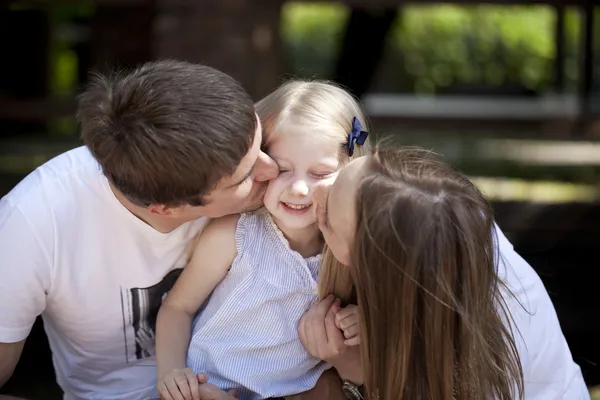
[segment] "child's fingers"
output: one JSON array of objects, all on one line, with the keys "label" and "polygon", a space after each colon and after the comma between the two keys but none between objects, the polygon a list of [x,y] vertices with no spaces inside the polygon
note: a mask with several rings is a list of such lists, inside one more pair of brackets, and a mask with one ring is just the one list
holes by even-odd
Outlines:
[{"label": "child's fingers", "polygon": [[358,325],[359,321],[359,318],[357,314],[352,314],[340,320],[335,324],[339,325],[339,329],[345,330],[346,329],[353,325]]},{"label": "child's fingers", "polygon": [[344,341],[344,344],[347,346],[356,346],[360,344],[360,337],[361,336],[357,335],[353,337]]},{"label": "child's fingers", "polygon": [[194,400],[200,400],[199,388],[199,384],[198,379],[194,372],[190,369],[189,368],[185,370],[185,374],[187,379],[187,381],[189,388],[189,395],[190,395],[189,399]]},{"label": "child's fingers", "polygon": [[162,381],[157,384],[157,391],[160,397],[160,400],[173,400],[173,396],[171,396],[169,389],[165,381]]},{"label": "child's fingers", "polygon": [[358,314],[358,307],[355,305],[348,305],[341,310],[337,313],[336,314],[336,318],[340,320],[344,319],[349,316],[353,314],[359,315]]},{"label": "child's fingers", "polygon": [[[168,379],[165,383],[167,388],[167,392],[168,396],[164,396],[165,399],[180,400],[184,400],[184,398],[182,394],[179,389],[177,382],[173,379]],[[162,392],[161,394],[161,398],[163,398]]]},{"label": "child's fingers", "polygon": [[341,326],[341,320],[340,320],[337,318],[335,318],[334,321],[335,325],[339,330],[343,330],[343,328]]},{"label": "child's fingers", "polygon": [[[191,390],[190,384],[188,380],[186,375],[181,375],[177,377],[176,376],[175,382],[176,381],[179,391],[184,399],[187,400],[194,400]],[[195,378],[194,380],[197,386],[198,385],[197,381]]]},{"label": "child's fingers", "polygon": [[343,330],[345,339],[349,339],[359,334],[359,325],[357,324],[353,325],[352,325],[346,329]]}]

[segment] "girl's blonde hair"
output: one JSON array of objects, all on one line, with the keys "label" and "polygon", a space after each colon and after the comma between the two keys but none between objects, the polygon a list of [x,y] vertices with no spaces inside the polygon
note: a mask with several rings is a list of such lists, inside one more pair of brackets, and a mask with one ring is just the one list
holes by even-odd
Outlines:
[{"label": "girl's blonde hair", "polygon": [[[340,142],[340,161],[343,166],[350,160],[347,150],[348,133],[352,131],[352,121],[355,116],[361,124],[364,131],[368,131],[367,122],[358,100],[345,90],[333,83],[325,81],[317,81],[291,80],[284,83],[273,92],[262,99],[255,105],[256,111],[262,122],[264,139],[267,146],[282,133],[296,133],[300,131],[331,139]],[[353,157],[358,157],[368,153],[368,140],[363,146],[355,145]]]}]

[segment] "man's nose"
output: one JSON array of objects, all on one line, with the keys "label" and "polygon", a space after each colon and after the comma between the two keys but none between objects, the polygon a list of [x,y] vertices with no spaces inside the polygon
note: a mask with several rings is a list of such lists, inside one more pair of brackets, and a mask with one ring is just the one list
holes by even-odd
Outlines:
[{"label": "man's nose", "polygon": [[279,172],[279,168],[275,161],[271,158],[265,153],[261,151],[258,156],[258,158],[255,167],[255,174],[254,179],[257,181],[267,181],[272,179],[278,176]]}]

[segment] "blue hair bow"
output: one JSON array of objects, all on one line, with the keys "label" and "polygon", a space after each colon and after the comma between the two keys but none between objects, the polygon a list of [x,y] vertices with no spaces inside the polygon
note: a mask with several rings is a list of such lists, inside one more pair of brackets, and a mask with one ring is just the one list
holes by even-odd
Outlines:
[{"label": "blue hair bow", "polygon": [[359,120],[355,116],[352,121],[352,130],[348,134],[348,140],[347,144],[348,148],[348,155],[351,157],[354,153],[354,144],[362,145],[364,144],[369,134],[367,131],[362,131],[362,126]]}]

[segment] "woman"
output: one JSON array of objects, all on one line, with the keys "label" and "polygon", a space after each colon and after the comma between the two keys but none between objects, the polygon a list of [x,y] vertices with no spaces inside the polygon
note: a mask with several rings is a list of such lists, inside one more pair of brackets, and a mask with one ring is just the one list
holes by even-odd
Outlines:
[{"label": "woman", "polygon": [[[320,227],[331,252],[342,265],[324,264],[320,277],[321,293],[333,293],[343,298],[335,300],[330,296],[311,308],[300,323],[299,334],[308,351],[335,366],[349,391],[349,397],[385,400],[458,399],[590,399],[579,368],[573,361],[548,295],[536,273],[515,251],[494,223],[490,205],[468,179],[425,151],[418,149],[380,149],[371,155],[351,162],[341,173],[329,191],[318,196]],[[345,346],[340,322],[336,317],[344,300],[358,303],[361,349]]]}]

